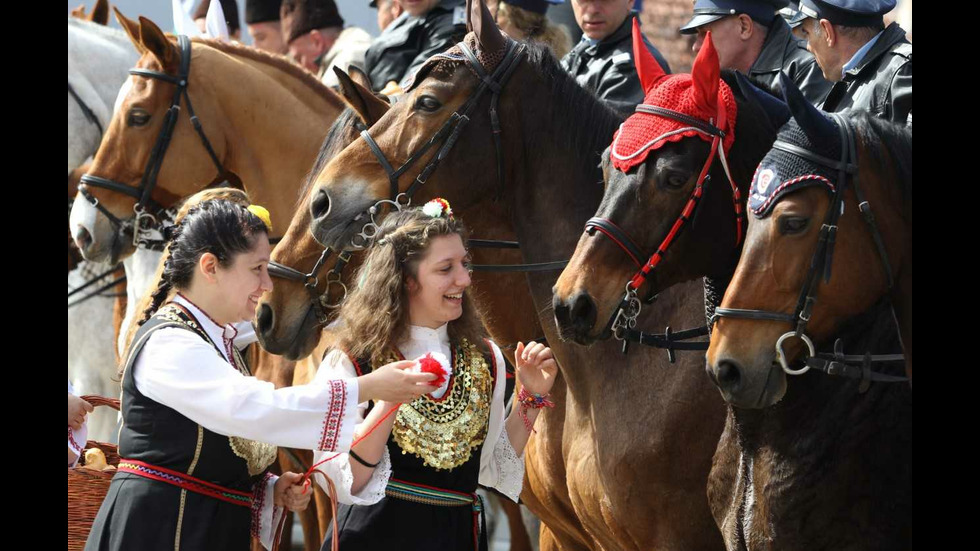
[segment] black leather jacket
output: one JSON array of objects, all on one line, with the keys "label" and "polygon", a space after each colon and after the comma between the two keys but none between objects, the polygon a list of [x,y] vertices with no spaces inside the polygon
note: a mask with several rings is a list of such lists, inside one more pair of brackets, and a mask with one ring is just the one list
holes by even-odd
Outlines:
[{"label": "black leather jacket", "polygon": [[774,91],[779,91],[778,80],[779,72],[784,71],[796,84],[810,103],[816,105],[821,104],[832,86],[824,77],[812,54],[807,51],[805,42],[796,38],[783,18],[776,16],[771,24],[761,52],[749,70],[748,75],[756,80],[769,86]]},{"label": "black leather jacket", "polygon": [[435,54],[443,52],[461,40],[466,35],[465,18],[465,9],[463,0],[443,0],[423,16],[413,17],[405,13],[390,24],[372,44],[365,54],[365,66],[375,91],[383,89],[390,80],[401,83],[430,57]]},{"label": "black leather jacket", "polygon": [[[594,93],[597,97],[626,116],[632,114],[636,105],[643,101],[644,93],[635,69],[632,51],[632,22],[636,14],[632,13],[616,31],[594,46],[583,40],[579,42],[561,61],[563,68],[576,79],[579,84]],[[669,65],[657,49],[652,46],[644,36],[644,41],[648,49],[666,72],[670,73]]]},{"label": "black leather jacket", "polygon": [[912,45],[905,38],[905,32],[895,22],[883,31],[876,43],[856,67],[846,72],[842,80],[834,84],[823,106],[826,112],[837,112],[845,110],[866,110],[878,118],[906,124],[910,122],[912,109]]}]

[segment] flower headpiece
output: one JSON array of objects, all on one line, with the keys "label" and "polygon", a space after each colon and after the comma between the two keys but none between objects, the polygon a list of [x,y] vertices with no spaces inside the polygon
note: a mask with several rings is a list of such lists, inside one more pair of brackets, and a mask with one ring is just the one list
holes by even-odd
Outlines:
[{"label": "flower headpiece", "polygon": [[271,233],[273,230],[270,213],[266,208],[256,204],[251,204],[246,209],[257,217],[265,224],[267,231]]},{"label": "flower headpiece", "polygon": [[435,218],[439,218],[443,217],[451,219],[453,218],[453,213],[448,201],[442,198],[435,198],[426,203],[422,208],[422,212],[428,216]]}]

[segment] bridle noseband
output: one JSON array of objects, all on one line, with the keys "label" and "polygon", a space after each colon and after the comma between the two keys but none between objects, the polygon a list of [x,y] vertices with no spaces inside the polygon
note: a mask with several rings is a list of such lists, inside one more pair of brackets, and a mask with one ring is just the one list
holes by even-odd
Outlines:
[{"label": "bridle noseband", "polygon": [[[674,361],[673,349],[707,350],[707,342],[689,343],[677,343],[672,339],[692,338],[709,334],[705,326],[672,334],[669,326],[663,335],[653,335],[636,331],[635,326],[642,307],[637,291],[661,261],[667,250],[687,223],[693,216],[703,194],[704,184],[710,180],[709,172],[717,154],[727,177],[731,188],[737,227],[737,244],[741,243],[744,231],[740,191],[731,175],[723,144],[726,134],[722,129],[726,124],[727,113],[723,102],[719,101],[717,127],[715,119],[705,121],[671,109],[653,105],[641,104],[636,107],[636,113],[668,118],[687,126],[651,140],[647,147],[677,133],[693,131],[712,137],[708,156],[702,168],[690,197],[664,239],[652,254],[646,254],[627,233],[609,219],[598,217],[589,218],[585,226],[585,232],[592,236],[598,231],[608,238],[627,254],[638,270],[626,284],[624,294],[619,305],[610,317],[603,331],[604,336],[610,333],[617,339],[623,342],[624,355],[631,341],[656,346],[666,341],[670,362]],[[633,157],[646,150],[646,146],[625,157],[618,156],[616,152],[619,137],[623,134],[622,129],[611,149],[611,154],[624,159]]]},{"label": "bridle noseband", "polygon": [[[217,170],[219,177],[225,174],[225,170],[207,137],[199,120],[195,113],[187,91],[191,56],[191,42],[187,36],[181,35],[177,39],[180,50],[180,63],[177,75],[137,68],[130,69],[129,74],[163,81],[175,85],[175,91],[156,142],[151,152],[138,187],[134,187],[110,179],[88,174],[82,175],[79,193],[104,215],[120,234],[132,224],[133,234],[133,245],[161,250],[165,241],[159,237],[159,215],[164,209],[151,198],[151,194],[156,185],[159,172],[179,117],[182,98],[186,101],[187,112],[194,127]],[[137,200],[133,208],[135,217],[132,221],[123,221],[111,213],[92,195],[87,186],[98,187],[126,195]]]},{"label": "bridle noseband", "polygon": [[[778,360],[783,372],[792,375],[801,375],[813,367],[828,374],[859,378],[864,381],[895,382],[908,381],[906,377],[894,376],[870,371],[872,362],[889,362],[905,360],[902,354],[851,356],[843,355],[840,339],[836,342],[834,354],[817,354],[814,344],[806,332],[816,300],[820,278],[829,283],[839,218],[842,214],[845,189],[849,182],[854,191],[863,217],[871,233],[884,269],[889,289],[893,286],[894,278],[884,243],[870,206],[859,186],[855,132],[847,117],[832,113],[837,124],[841,142],[841,159],[833,160],[791,143],[778,140],[773,144],[773,148],[838,171],[838,177],[826,215],[820,230],[816,247],[793,314],[763,310],[718,307],[709,323],[713,324],[720,318],[725,317],[780,322],[795,325],[795,329],[780,336],[775,345]],[[805,344],[809,356],[802,368],[793,370],[783,349],[784,342],[794,336]],[[848,362],[860,362],[861,367],[849,366]]]}]

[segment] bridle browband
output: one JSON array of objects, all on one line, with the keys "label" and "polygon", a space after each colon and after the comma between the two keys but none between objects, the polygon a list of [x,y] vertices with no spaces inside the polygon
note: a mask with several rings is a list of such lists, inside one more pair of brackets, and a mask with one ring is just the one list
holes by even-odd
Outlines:
[{"label": "bridle browband", "polygon": [[[775,345],[778,361],[784,372],[791,375],[800,375],[813,368],[829,374],[859,379],[866,385],[869,381],[888,382],[905,382],[908,378],[871,371],[871,365],[876,362],[904,361],[903,354],[848,356],[843,354],[841,340],[836,341],[834,354],[818,354],[812,341],[805,333],[815,303],[820,279],[829,282],[839,218],[843,212],[844,193],[848,183],[854,189],[860,211],[871,233],[884,269],[889,290],[893,287],[894,279],[887,252],[869,203],[865,198],[859,185],[855,132],[847,117],[832,113],[837,124],[841,142],[841,160],[833,160],[791,143],[778,140],[773,144],[773,148],[838,171],[837,183],[832,189],[832,198],[820,231],[816,247],[793,314],[763,310],[717,307],[709,325],[723,317],[780,322],[795,325],[795,329],[780,336]],[[792,368],[783,349],[784,342],[791,337],[799,338],[806,345],[808,354],[804,367],[797,369]],[[860,366],[848,365],[859,362]]]},{"label": "bridle browband", "polygon": [[[710,150],[690,197],[664,239],[652,254],[648,254],[623,230],[611,220],[599,217],[590,218],[585,224],[585,232],[592,236],[598,231],[608,238],[627,254],[638,270],[626,284],[624,294],[619,305],[610,317],[603,331],[603,335],[611,334],[623,343],[623,354],[627,353],[630,341],[667,349],[670,362],[675,362],[674,350],[706,350],[708,342],[680,343],[675,341],[709,335],[706,326],[673,333],[668,326],[663,334],[649,334],[634,329],[642,307],[637,291],[661,261],[665,253],[680,232],[694,215],[703,193],[704,184],[710,180],[709,172],[717,154],[731,187],[737,228],[737,244],[742,242],[744,232],[740,190],[733,180],[724,149],[724,139],[726,134],[720,127],[725,127],[727,114],[724,103],[719,101],[718,120],[705,121],[668,108],[645,104],[637,105],[635,112],[671,119],[688,126],[651,140],[646,145],[627,157],[617,156],[617,146],[621,131],[611,149],[611,154],[621,158],[633,157],[644,151],[648,147],[670,135],[693,130],[711,137]],[[648,303],[656,297],[650,297]]]},{"label": "bridle browband", "polygon": [[[160,221],[158,217],[163,208],[151,198],[163,160],[171,140],[179,117],[182,99],[186,100],[186,108],[193,127],[199,136],[218,172],[217,177],[224,175],[225,170],[206,135],[193,107],[187,91],[191,56],[191,41],[187,36],[179,35],[180,61],[177,75],[139,68],[130,69],[129,74],[163,81],[175,85],[175,91],[156,142],[151,152],[138,187],[134,187],[110,179],[88,174],[82,176],[78,192],[105,216],[120,234],[131,225],[133,230],[133,245],[162,249],[163,240],[158,237]],[[133,221],[123,221],[106,209],[88,190],[87,186],[98,187],[136,198]]]}]

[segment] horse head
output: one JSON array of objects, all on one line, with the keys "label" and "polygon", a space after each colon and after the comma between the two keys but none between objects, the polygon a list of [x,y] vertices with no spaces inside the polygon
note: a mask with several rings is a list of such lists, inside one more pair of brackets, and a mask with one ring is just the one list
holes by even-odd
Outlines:
[{"label": "horse head", "polygon": [[[814,353],[803,345],[809,342],[820,344],[832,338],[845,322],[868,310],[892,289],[892,276],[899,291],[907,280],[907,295],[911,295],[911,210],[906,208],[904,194],[911,189],[911,130],[858,113],[833,119],[809,104],[787,77],[780,83],[794,117],[781,128],[773,148],[760,163],[753,180],[748,204],[749,222],[743,252],[719,310],[707,356],[707,370],[727,401],[739,407],[760,408],[777,403],[787,391],[788,373],[802,372],[789,366]],[[856,182],[874,215],[885,253],[879,251],[855,194]],[[842,182],[839,163],[849,146],[842,129],[845,123],[855,131],[854,152],[846,155],[849,172]],[[904,344],[910,359],[911,330]],[[820,299],[805,307],[808,295]],[[776,363],[780,345],[784,361]],[[753,310],[752,317],[739,313]],[[840,185],[844,196],[835,194]],[[836,237],[825,239],[835,229]]]},{"label": "horse head", "polygon": [[[737,259],[746,185],[757,162],[772,143],[778,123],[771,122],[769,116],[779,117],[742,92],[732,73],[720,73],[718,57],[709,33],[689,74],[666,75],[643,44],[638,24],[634,22],[634,59],[645,93],[644,101],[618,131],[611,146],[603,153],[602,166],[605,185],[603,200],[579,240],[575,253],[555,286],[554,306],[557,323],[564,336],[584,345],[611,336],[611,321],[618,311],[631,282],[638,282],[631,289],[649,298],[672,285],[698,277],[730,273]],[[643,281],[635,276],[645,269]]]},{"label": "horse head", "polygon": [[[153,21],[141,17],[138,23],[128,19],[116,9],[116,17],[141,56],[131,76],[120,89],[113,115],[88,174],[83,177],[79,200],[75,204],[72,214],[72,228],[75,241],[87,259],[117,261],[136,250],[130,233],[135,207],[150,212],[156,208],[173,206],[179,198],[188,196],[222,176],[215,169],[224,152],[217,116],[207,116],[216,109],[199,91],[208,86],[207,68],[195,63],[182,86],[178,81],[183,55],[175,44],[176,38],[166,36]],[[188,110],[188,104],[175,96],[178,85],[195,90],[199,98],[194,107],[201,129],[197,131],[191,119],[180,112]],[[202,134],[210,139],[208,147],[202,147]],[[168,124],[173,124],[171,135],[164,132]],[[99,181],[111,183],[106,186],[95,185]],[[139,197],[149,187],[145,199]]]},{"label": "horse head", "polygon": [[[259,303],[255,323],[257,336],[264,349],[272,353],[283,355],[292,360],[306,357],[319,343],[323,326],[333,320],[339,305],[345,296],[351,275],[360,264],[361,254],[354,254],[347,262],[339,260],[336,252],[330,251],[323,257],[317,274],[312,273],[325,248],[314,240],[309,230],[310,224],[309,192],[305,188],[300,195],[300,202],[287,230],[272,252],[272,262],[298,272],[292,277],[277,277],[273,290],[265,294]],[[372,126],[389,108],[388,103],[372,94],[370,81],[366,74],[351,66],[351,75],[337,69],[343,99],[351,107],[335,121],[323,142],[306,184],[309,188],[316,176],[333,157],[358,138],[360,129]],[[269,270],[275,275],[284,271],[273,266]],[[294,276],[299,274],[314,274],[310,278]]]},{"label": "horse head", "polygon": [[[501,191],[498,187],[464,185],[476,176],[497,174],[502,182],[505,176],[495,162],[503,153],[494,153],[491,108],[502,114],[512,107],[515,99],[505,81],[513,72],[520,73],[523,65],[516,53],[523,50],[501,33],[481,1],[469,4],[469,24],[474,30],[465,37],[463,44],[431,58],[416,72],[404,95],[370,129],[364,139],[358,140],[331,161],[315,178],[310,201],[311,229],[319,243],[338,249],[365,246],[370,237],[370,227],[378,221],[386,208],[399,208],[409,203],[425,203],[412,195],[421,188],[425,197],[444,196],[450,200],[455,211],[460,212]],[[520,133],[517,127],[505,121],[496,131],[505,138]],[[480,76],[481,71],[487,79],[498,78],[497,84],[488,85]]]}]

